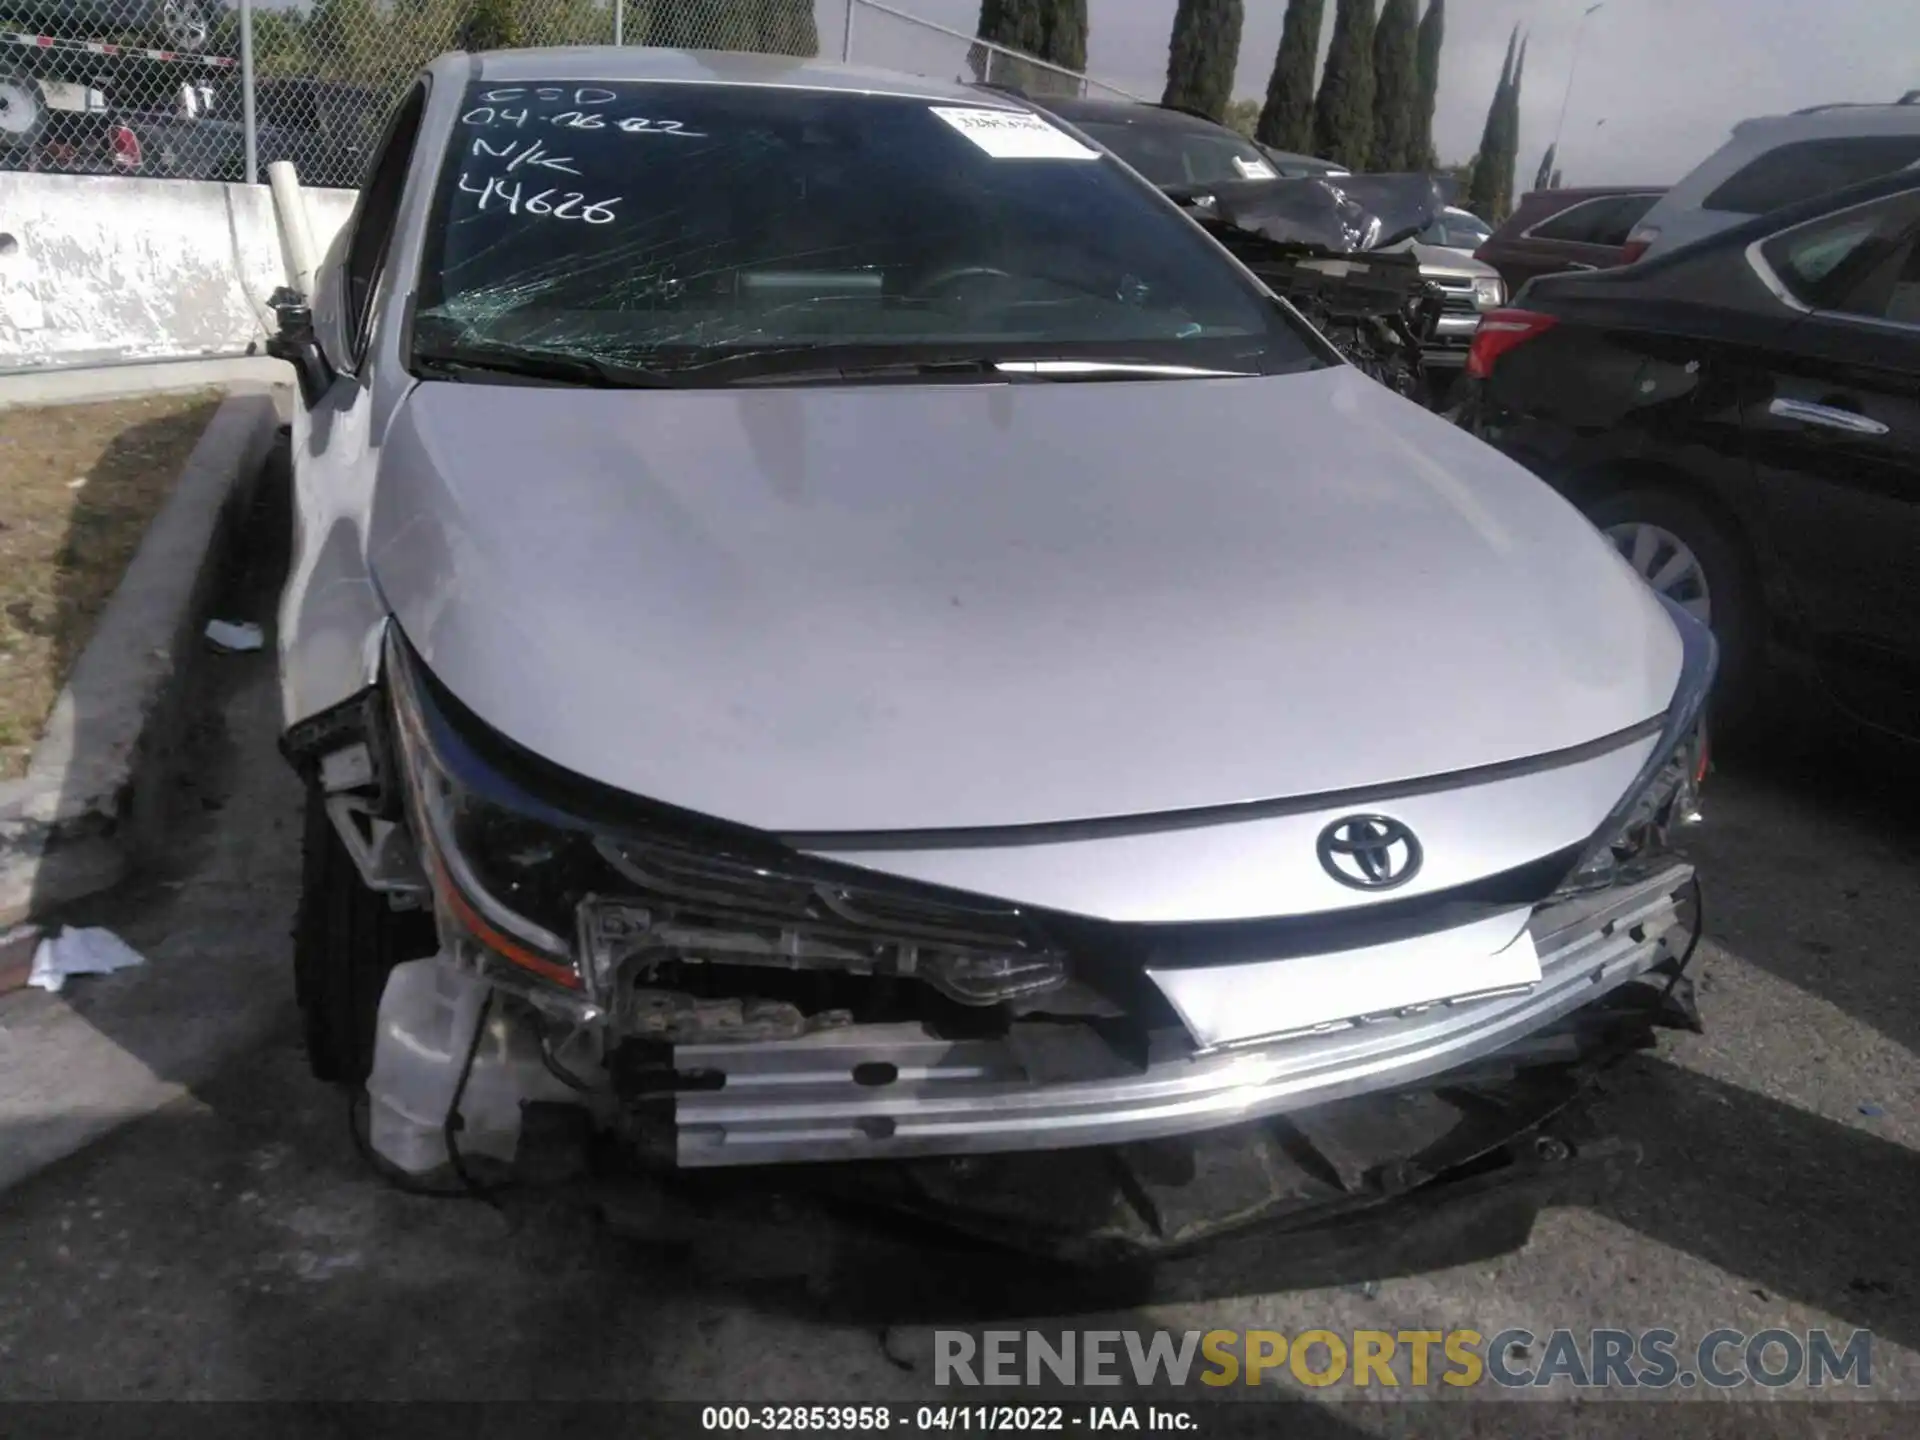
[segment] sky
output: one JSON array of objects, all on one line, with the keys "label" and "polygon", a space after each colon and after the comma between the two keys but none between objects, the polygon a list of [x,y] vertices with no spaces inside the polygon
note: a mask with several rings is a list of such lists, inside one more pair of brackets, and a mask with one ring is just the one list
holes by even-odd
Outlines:
[{"label": "sky", "polygon": [[[1719,147],[1739,119],[1837,101],[1891,101],[1920,86],[1920,4],[1912,0],[1608,0],[1582,25],[1582,13],[1594,0],[1450,0],[1434,139],[1443,163],[1462,161],[1475,152],[1513,25],[1532,36],[1523,91],[1519,182],[1526,189],[1558,122],[1579,36],[1578,60],[1559,156],[1566,184],[1669,183]],[[1089,73],[1155,100],[1162,89],[1175,0],[1090,0]],[[913,27],[862,7],[856,14],[855,60],[924,71],[952,41],[910,32]],[[1235,96],[1262,98],[1280,37],[1286,0],[1247,0]],[[884,0],[893,7],[971,34],[978,17],[978,0]],[[820,7],[823,52],[838,54],[840,6],[824,0]],[[1330,39],[1335,0],[1327,0],[1322,46]]]}]

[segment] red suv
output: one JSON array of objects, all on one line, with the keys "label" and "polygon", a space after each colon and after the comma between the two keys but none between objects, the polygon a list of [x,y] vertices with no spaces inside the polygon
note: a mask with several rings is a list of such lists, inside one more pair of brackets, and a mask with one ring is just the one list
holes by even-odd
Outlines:
[{"label": "red suv", "polygon": [[1523,196],[1514,212],[1474,254],[1477,259],[1495,268],[1513,292],[1537,275],[1614,267],[1627,262],[1623,250],[1630,232],[1665,191],[1658,187],[1608,187],[1534,191]]}]

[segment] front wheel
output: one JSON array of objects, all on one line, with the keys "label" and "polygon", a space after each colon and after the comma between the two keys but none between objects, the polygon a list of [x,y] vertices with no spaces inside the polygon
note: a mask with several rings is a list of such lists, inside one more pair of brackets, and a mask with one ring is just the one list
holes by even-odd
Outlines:
[{"label": "front wheel", "polygon": [[1720,647],[1720,666],[1716,689],[1716,713],[1724,723],[1738,724],[1750,706],[1764,630],[1756,584],[1740,542],[1708,511],[1688,497],[1661,490],[1634,490],[1609,494],[1587,507],[1587,515],[1649,586],[1710,627]]},{"label": "front wheel", "polygon": [[368,888],[329,818],[321,792],[315,787],[308,794],[304,836],[302,886],[294,933],[295,989],[302,1013],[310,1068],[319,1079],[351,1085],[363,1084],[370,1073],[379,1002],[389,972],[400,962],[433,954],[438,945],[431,911],[394,911],[386,896]]}]

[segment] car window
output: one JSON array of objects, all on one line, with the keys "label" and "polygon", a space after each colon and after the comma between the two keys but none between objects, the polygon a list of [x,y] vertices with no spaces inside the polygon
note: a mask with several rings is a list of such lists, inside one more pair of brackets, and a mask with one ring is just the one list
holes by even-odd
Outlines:
[{"label": "car window", "polygon": [[1530,238],[1581,243],[1600,243],[1595,237],[1609,223],[1611,215],[1618,206],[1618,197],[1600,197],[1577,203],[1537,225],[1530,232]]},{"label": "car window", "polygon": [[1184,126],[1094,121],[1081,123],[1078,127],[1156,185],[1171,186],[1218,184],[1239,180],[1275,178],[1279,174],[1270,158],[1251,143],[1227,131],[1212,132]]},{"label": "car window", "polygon": [[1738,170],[1702,201],[1703,209],[1747,215],[1760,215],[1861,181],[1897,171],[1920,162],[1920,134],[1847,137],[1792,142],[1765,153]]},{"label": "car window", "polygon": [[1533,228],[1530,233],[1532,238],[1617,247],[1624,245],[1631,230],[1644,216],[1658,197],[1647,195],[1604,196],[1577,203]]},{"label": "car window", "polygon": [[1814,308],[1914,324],[1920,303],[1920,275],[1915,268],[1916,233],[1920,228],[1920,190],[1831,215],[1797,227],[1765,242],[1761,251],[1768,267],[1795,299]]},{"label": "car window", "polygon": [[1651,209],[1659,197],[1654,194],[1617,197],[1613,207],[1593,228],[1593,244],[1610,247],[1624,247],[1632,231]]},{"label": "car window", "polygon": [[1474,249],[1491,237],[1491,231],[1475,219],[1465,216],[1441,215],[1419,237],[1420,242],[1429,245],[1462,249]]},{"label": "car window", "polygon": [[418,291],[415,350],[527,347],[681,373],[683,383],[728,383],[707,367],[757,357],[812,355],[835,347],[925,354],[930,346],[971,356],[1143,357],[1238,371],[1310,368],[1324,362],[1314,340],[1195,227],[1115,162],[1029,112],[888,96],[772,87],[608,81],[600,84],[476,84],[464,95],[429,225]]},{"label": "car window", "polygon": [[1863,303],[1872,302],[1878,304],[1877,317],[1905,325],[1920,327],[1920,242],[1910,237],[1898,267],[1891,269],[1882,304],[1882,297],[1864,292],[1856,298]]},{"label": "car window", "polygon": [[344,263],[344,288],[348,338],[355,361],[364,356],[371,331],[372,306],[425,109],[426,85],[419,84],[402,100],[383,138],[352,216]]}]

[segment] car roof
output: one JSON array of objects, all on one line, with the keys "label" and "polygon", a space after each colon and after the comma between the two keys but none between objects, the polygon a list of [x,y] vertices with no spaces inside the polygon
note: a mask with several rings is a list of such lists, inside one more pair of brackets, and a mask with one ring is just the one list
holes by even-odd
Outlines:
[{"label": "car roof", "polygon": [[1105,121],[1124,124],[1146,123],[1169,129],[1209,133],[1226,133],[1246,141],[1239,133],[1205,116],[1145,101],[1094,99],[1079,97],[1026,96],[1016,91],[984,86],[989,94],[1002,94],[1025,100],[1070,121]]},{"label": "car roof", "polygon": [[1226,134],[1262,152],[1281,164],[1325,168],[1346,173],[1348,167],[1313,155],[1286,151],[1262,144],[1204,115],[1147,101],[1076,97],[1027,96],[1010,88],[986,87],[989,91],[1023,98],[1067,121],[1140,125],[1189,133]]},{"label": "car roof", "polygon": [[1913,91],[1895,102],[1835,102],[1807,107],[1783,114],[1764,115],[1745,120],[1736,125],[1735,134],[1747,127],[1782,125],[1790,126],[1806,117],[1833,116],[1842,120],[1872,115],[1876,118],[1890,118],[1911,120],[1920,125],[1920,91]]},{"label": "car roof", "polygon": [[894,96],[963,103],[979,108],[1030,109],[1022,98],[965,84],[870,67],[781,55],[702,50],[602,46],[507,50],[442,55],[429,69],[448,78],[500,83],[546,81],[638,81],[721,84]]},{"label": "car roof", "polygon": [[1274,159],[1284,164],[1295,164],[1306,166],[1322,167],[1345,174],[1351,174],[1349,168],[1337,162],[1298,152],[1287,152],[1270,146],[1258,145],[1260,149]]},{"label": "car roof", "polygon": [[1562,200],[1569,204],[1587,199],[1629,195],[1656,195],[1664,193],[1669,187],[1665,185],[1649,184],[1645,185],[1570,187],[1556,189],[1527,191],[1521,197],[1521,203],[1531,200],[1552,199]]},{"label": "car roof", "polygon": [[1920,175],[1907,171],[1877,177],[1813,197],[1763,215],[1755,216],[1631,265],[1598,271],[1540,277],[1530,283],[1549,295],[1561,289],[1563,281],[1575,289],[1619,283],[1616,277],[1638,278],[1673,267],[1695,257],[1720,250],[1744,250],[1756,243],[1806,223],[1895,195],[1920,190]]}]

